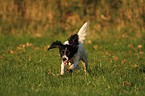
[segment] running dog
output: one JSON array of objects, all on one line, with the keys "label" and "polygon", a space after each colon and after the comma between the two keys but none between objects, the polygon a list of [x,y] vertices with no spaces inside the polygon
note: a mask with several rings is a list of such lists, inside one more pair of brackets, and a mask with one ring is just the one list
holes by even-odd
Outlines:
[{"label": "running dog", "polygon": [[66,70],[69,72],[73,72],[75,68],[76,69],[80,67],[78,65],[80,60],[84,61],[83,62],[84,68],[85,73],[88,69],[87,53],[83,45],[84,40],[86,40],[87,33],[88,23],[86,22],[81,28],[77,34],[71,35],[69,39],[63,43],[62,43],[59,41],[58,40],[52,43],[50,47],[49,46],[48,50],[55,48],[59,48],[59,52],[61,57],[62,64],[61,65],[61,73],[57,75],[64,75],[65,71],[66,68],[69,63],[70,67]]}]

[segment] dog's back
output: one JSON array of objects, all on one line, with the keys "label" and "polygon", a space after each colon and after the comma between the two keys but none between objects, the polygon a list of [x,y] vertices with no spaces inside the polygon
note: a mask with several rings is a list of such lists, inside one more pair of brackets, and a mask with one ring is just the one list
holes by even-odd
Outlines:
[{"label": "dog's back", "polygon": [[83,43],[86,39],[88,28],[88,22],[85,22],[83,26],[82,26],[77,34],[71,36],[68,40],[69,41],[65,41],[64,44],[65,45],[74,45],[72,44],[78,45],[79,42]]},{"label": "dog's back", "polygon": [[79,59],[83,60],[87,58],[86,55],[87,57],[87,53],[83,45],[83,43],[86,39],[88,26],[88,25],[87,21],[86,24],[85,22],[83,26],[82,26],[77,34],[71,35],[71,37],[67,40],[69,41],[65,41],[64,44],[65,45],[72,45],[76,47],[77,46],[78,50],[77,48],[77,52],[75,56],[73,57],[76,58],[81,58]]}]

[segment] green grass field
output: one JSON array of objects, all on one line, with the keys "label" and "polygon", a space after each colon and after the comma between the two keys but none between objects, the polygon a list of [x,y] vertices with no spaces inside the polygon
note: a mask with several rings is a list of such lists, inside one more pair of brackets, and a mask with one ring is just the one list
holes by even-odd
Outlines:
[{"label": "green grass field", "polygon": [[116,96],[120,95],[127,96],[145,96],[145,63],[144,65],[145,59],[145,44],[144,46],[145,41],[143,38],[137,39],[125,36],[121,36],[120,34],[114,33],[113,36],[111,32],[105,37],[101,37],[107,39],[89,39],[85,42],[84,46],[88,53],[88,59],[90,74],[85,74],[81,63],[80,61],[81,70],[76,70],[72,73],[66,73],[65,76],[57,77],[60,72],[60,68],[61,62],[59,55],[58,50],[53,50],[47,51],[47,47],[51,44],[52,41],[59,40],[63,42],[70,36],[54,35],[51,36],[47,35],[40,37],[33,37],[29,35],[18,36],[12,35],[2,35],[0,38],[0,82],[0,92],[1,96],[56,96],[58,95],[63,96],[67,95],[78,96],[92,96],[101,95]]}]

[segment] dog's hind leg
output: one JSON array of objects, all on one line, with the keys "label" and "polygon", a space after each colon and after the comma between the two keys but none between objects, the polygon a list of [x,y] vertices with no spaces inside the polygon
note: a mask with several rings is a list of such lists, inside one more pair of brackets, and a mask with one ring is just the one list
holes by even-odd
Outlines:
[{"label": "dog's hind leg", "polygon": [[88,70],[88,65],[87,56],[86,56],[82,59],[82,63],[84,66],[84,68],[85,74]]}]

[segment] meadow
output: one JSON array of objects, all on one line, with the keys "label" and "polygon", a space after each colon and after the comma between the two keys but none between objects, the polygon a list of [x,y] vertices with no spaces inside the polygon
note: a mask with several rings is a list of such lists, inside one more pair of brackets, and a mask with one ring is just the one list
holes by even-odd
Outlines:
[{"label": "meadow", "polygon": [[0,46],[1,49],[0,54],[0,63],[1,61],[0,68],[0,86],[0,92],[2,96],[17,96],[22,95],[20,96],[35,95],[41,96],[50,95],[72,95],[77,96],[84,95],[82,96],[95,95],[131,95],[144,96],[145,92],[144,93],[145,87],[145,68],[144,61],[145,63],[144,44],[145,40],[134,40],[127,38],[121,38],[117,39],[115,36],[107,35],[112,37],[112,39],[108,41],[103,40],[105,39],[95,41],[87,40],[84,45],[88,53],[88,58],[90,74],[86,74],[84,73],[82,64],[80,62],[81,70],[75,70],[72,74],[68,73],[61,77],[56,77],[60,72],[60,67],[61,61],[59,55],[58,50],[47,51],[47,46],[58,37],[61,41],[65,41],[66,36],[60,38],[60,36],[56,36],[55,38],[48,39],[47,36],[41,37],[33,37],[26,35],[21,37],[17,37],[12,35],[7,35],[5,36],[1,36],[0,41],[1,41]]},{"label": "meadow", "polygon": [[[0,2],[0,31],[0,92],[1,96],[64,96],[68,95],[77,96],[101,96],[99,95],[108,96],[116,96],[120,95],[127,96],[144,96],[145,94],[145,47],[145,27],[144,29],[145,22],[145,18],[144,14],[145,6],[144,7],[145,2],[142,0],[125,0],[100,0],[102,1],[96,0],[74,0],[70,3],[65,0],[58,0],[50,2],[51,1],[41,0],[42,1],[37,0],[33,4],[33,0],[28,1],[26,0],[19,1],[15,0],[4,0]],[[56,75],[60,73],[61,60],[59,54],[58,49],[47,51],[47,49],[53,41],[59,40],[63,42],[71,35],[78,32],[79,28],[88,20],[89,26],[87,39],[84,43],[84,47],[88,53],[88,61],[89,73],[85,74],[83,68],[83,66],[80,61],[80,70],[76,70],[72,73],[67,73],[63,76],[59,77]]]}]

